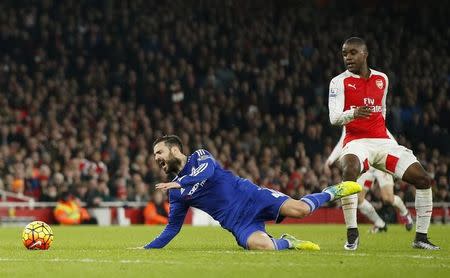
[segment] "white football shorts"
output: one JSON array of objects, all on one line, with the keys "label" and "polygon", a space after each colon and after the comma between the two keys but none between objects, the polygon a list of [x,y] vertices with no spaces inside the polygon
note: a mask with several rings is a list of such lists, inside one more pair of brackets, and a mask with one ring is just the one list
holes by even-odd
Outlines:
[{"label": "white football shorts", "polygon": [[360,185],[364,186],[367,190],[370,190],[376,181],[377,181],[380,188],[387,187],[391,186],[392,188],[394,185],[394,180],[392,176],[392,175],[374,168],[370,166],[370,169],[359,177],[357,181]]},{"label": "white football shorts", "polygon": [[401,179],[409,166],[418,161],[417,159],[411,150],[398,144],[395,140],[380,138],[373,138],[369,139],[359,139],[353,140],[346,144],[343,149],[340,158],[347,154],[355,154],[359,159],[361,172],[368,171],[370,166],[382,171],[392,174]]}]

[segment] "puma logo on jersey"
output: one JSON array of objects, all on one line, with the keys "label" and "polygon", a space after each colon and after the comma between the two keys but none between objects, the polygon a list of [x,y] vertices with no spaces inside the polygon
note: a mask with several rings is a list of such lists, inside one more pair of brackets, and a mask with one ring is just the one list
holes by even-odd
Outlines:
[{"label": "puma logo on jersey", "polygon": [[348,87],[350,87],[356,90],[356,84],[350,84],[349,82]]}]

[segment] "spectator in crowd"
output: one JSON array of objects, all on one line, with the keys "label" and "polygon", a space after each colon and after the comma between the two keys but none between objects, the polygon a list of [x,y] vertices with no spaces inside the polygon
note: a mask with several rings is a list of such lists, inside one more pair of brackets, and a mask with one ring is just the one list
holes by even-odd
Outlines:
[{"label": "spectator in crowd", "polygon": [[440,176],[438,182],[437,187],[436,198],[435,202],[450,202],[449,186],[448,179],[446,176]]},{"label": "spectator in crowd", "polygon": [[[26,7],[11,1],[0,1],[0,173],[6,190],[34,197],[38,200],[52,200],[68,189],[93,206],[102,201],[147,201],[154,184],[167,178],[151,159],[151,141],[163,134],[172,134],[175,127],[184,127],[180,135],[187,150],[206,147],[227,168],[260,184],[279,189],[293,197],[319,191],[323,185],[339,182],[339,168],[325,169],[321,167],[341,132],[328,124],[327,89],[330,78],[342,70],[339,46],[344,38],[363,33],[371,51],[371,65],[387,73],[391,82],[388,97],[387,124],[400,143],[411,149],[434,178],[434,193],[439,192],[437,185],[442,176],[450,179],[450,139],[448,121],[450,110],[448,95],[450,89],[448,43],[450,39],[447,27],[449,2],[444,1],[439,7],[417,3],[407,5],[395,0],[378,7],[362,10],[361,15],[349,14],[342,1],[307,1],[300,4],[295,1],[268,1],[263,6],[254,1],[203,1],[194,4],[189,1],[176,0],[168,2],[138,0],[106,1],[104,6],[87,1],[35,1]],[[396,188],[407,201],[414,199],[410,184],[397,183]],[[369,19],[383,17],[383,23]]]},{"label": "spectator in crowd", "polygon": [[165,200],[163,192],[159,190],[153,192],[152,201],[148,202],[148,203],[144,210],[144,214],[145,224],[150,225],[159,225],[168,223],[169,203]]},{"label": "spectator in crowd", "polygon": [[88,211],[84,208],[80,206],[79,201],[75,198],[68,192],[63,192],[54,210],[54,215],[57,222],[62,225],[92,224],[97,224],[97,220],[89,215]]},{"label": "spectator in crowd", "polygon": [[41,195],[39,201],[44,202],[57,202],[58,200],[58,192],[56,186],[52,185],[50,185],[44,190],[43,190]]}]

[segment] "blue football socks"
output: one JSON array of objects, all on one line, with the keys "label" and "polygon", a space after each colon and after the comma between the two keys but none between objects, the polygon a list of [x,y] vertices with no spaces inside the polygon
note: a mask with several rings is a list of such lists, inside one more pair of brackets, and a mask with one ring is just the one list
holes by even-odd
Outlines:
[{"label": "blue football socks", "polygon": [[285,239],[280,238],[280,239],[271,238],[271,239],[273,242],[276,251],[277,250],[281,250],[288,249],[289,247],[289,242]]},{"label": "blue football socks", "polygon": [[316,193],[307,195],[301,198],[300,201],[302,201],[306,203],[310,208],[310,213],[311,213],[321,206],[323,204],[331,200],[331,196],[330,194],[325,192],[320,192],[322,193]]}]

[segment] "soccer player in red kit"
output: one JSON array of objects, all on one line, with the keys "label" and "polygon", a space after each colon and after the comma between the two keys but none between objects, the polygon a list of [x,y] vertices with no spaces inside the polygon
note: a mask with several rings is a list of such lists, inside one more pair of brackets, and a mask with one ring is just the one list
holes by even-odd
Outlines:
[{"label": "soccer player in red kit", "polygon": [[[343,173],[343,181],[356,181],[360,174],[368,170],[370,166],[393,175],[416,187],[415,205],[417,218],[416,223],[416,235],[412,245],[415,248],[435,250],[441,249],[429,241],[427,237],[432,211],[432,202],[431,179],[412,152],[412,151],[400,145],[396,141],[389,138],[385,124],[386,108],[386,97],[388,89],[388,78],[384,73],[370,69],[367,64],[368,50],[365,41],[356,37],[351,37],[344,42],[342,49],[342,55],[347,70],[331,80],[329,95],[329,114],[331,124],[345,127],[344,146],[340,158],[340,162]],[[342,199],[342,206],[347,226],[347,241],[343,247],[347,250],[357,250],[359,242],[359,235],[356,223],[357,195],[352,195]]]}]

